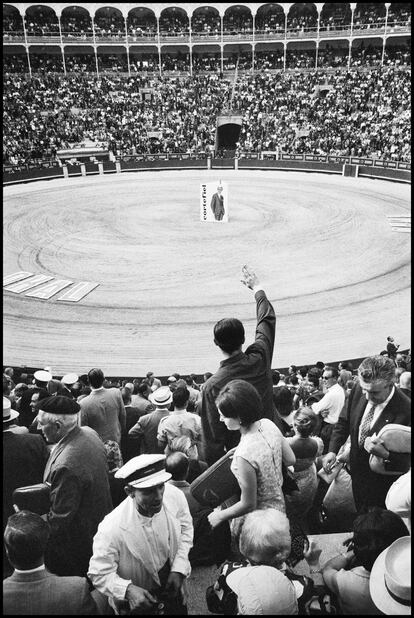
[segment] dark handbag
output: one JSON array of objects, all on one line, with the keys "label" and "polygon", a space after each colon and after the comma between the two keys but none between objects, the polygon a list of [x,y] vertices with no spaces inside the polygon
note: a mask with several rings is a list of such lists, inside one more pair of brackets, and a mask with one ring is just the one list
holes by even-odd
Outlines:
[{"label": "dark handbag", "polygon": [[231,461],[236,448],[232,448],[227,453],[193,481],[190,486],[190,491],[193,497],[202,505],[214,508],[222,504],[227,500],[235,495],[240,496],[240,487],[236,478],[231,471]]},{"label": "dark handbag", "polygon": [[27,510],[42,515],[48,513],[50,508],[50,483],[40,483],[38,484],[16,488],[13,492],[13,506],[16,512],[23,510]]}]

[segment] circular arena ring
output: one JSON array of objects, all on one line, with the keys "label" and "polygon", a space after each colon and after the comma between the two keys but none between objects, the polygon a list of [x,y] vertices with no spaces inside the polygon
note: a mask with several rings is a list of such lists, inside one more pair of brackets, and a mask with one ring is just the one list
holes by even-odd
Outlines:
[{"label": "circular arena ring", "polygon": [[[278,316],[272,367],[356,358],[381,351],[390,334],[404,347],[410,347],[410,236],[395,223],[410,215],[410,185],[378,180],[299,172],[230,170],[190,170],[115,174],[31,183],[4,187],[4,278],[23,272],[47,277],[52,292],[66,281],[66,287],[46,298],[36,298],[36,288],[24,290],[24,279],[4,286],[4,363],[32,367],[51,365],[56,375],[70,371],[82,373],[97,365],[111,376],[144,375],[149,369],[162,376],[177,371],[181,373],[215,371],[222,357],[213,342],[213,326],[219,318],[234,316],[244,321],[247,345],[254,340],[255,304],[252,292],[240,284],[241,266],[247,264],[256,271]],[[227,181],[229,190],[229,222],[220,224],[200,222],[200,183]],[[90,291],[76,301],[76,292]]]}]

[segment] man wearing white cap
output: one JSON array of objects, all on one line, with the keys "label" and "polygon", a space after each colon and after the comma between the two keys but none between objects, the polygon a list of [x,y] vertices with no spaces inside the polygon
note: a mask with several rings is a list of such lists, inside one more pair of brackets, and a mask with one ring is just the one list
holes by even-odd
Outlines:
[{"label": "man wearing white cap", "polygon": [[165,614],[187,614],[185,584],[191,570],[188,554],[193,542],[193,528],[191,515],[185,496],[180,490],[166,483],[172,476],[165,471],[165,455],[141,455],[132,459],[116,472],[115,476],[125,482],[125,491],[128,497],[101,521],[93,542],[93,553],[89,566],[88,575],[97,589],[107,596],[116,614],[129,612],[136,613],[156,613],[162,603]]},{"label": "man wearing white cap", "polygon": [[79,380],[77,374],[73,373],[68,373],[63,376],[61,380],[61,384],[62,386],[60,394],[67,397],[71,399],[75,399],[75,398],[70,388]]}]

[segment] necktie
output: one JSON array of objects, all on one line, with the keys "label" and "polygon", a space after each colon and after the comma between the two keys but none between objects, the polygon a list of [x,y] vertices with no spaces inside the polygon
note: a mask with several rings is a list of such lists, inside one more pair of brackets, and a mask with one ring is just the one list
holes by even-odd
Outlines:
[{"label": "necktie", "polygon": [[360,433],[359,446],[363,447],[365,439],[368,435],[376,407],[376,404],[372,404],[371,408],[368,411],[364,416],[361,423]]}]

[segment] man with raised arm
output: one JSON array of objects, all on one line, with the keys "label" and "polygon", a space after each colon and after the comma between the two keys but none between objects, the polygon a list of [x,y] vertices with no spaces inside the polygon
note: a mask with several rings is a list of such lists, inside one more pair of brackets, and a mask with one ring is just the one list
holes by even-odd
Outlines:
[{"label": "man with raised arm", "polygon": [[208,379],[203,388],[201,400],[198,405],[202,426],[202,447],[205,460],[210,466],[240,441],[240,434],[236,431],[230,432],[220,420],[215,400],[223,386],[233,379],[244,379],[256,387],[263,401],[264,417],[271,419],[280,427],[280,422],[273,404],[271,364],[274,346],[276,322],[275,312],[264,291],[256,274],[245,265],[242,269],[242,283],[255,293],[257,320],[255,340],[243,353],[242,346],[245,341],[245,332],[242,322],[236,318],[225,318],[218,321],[214,328],[214,342],[220,349],[224,357],[217,372]]}]

